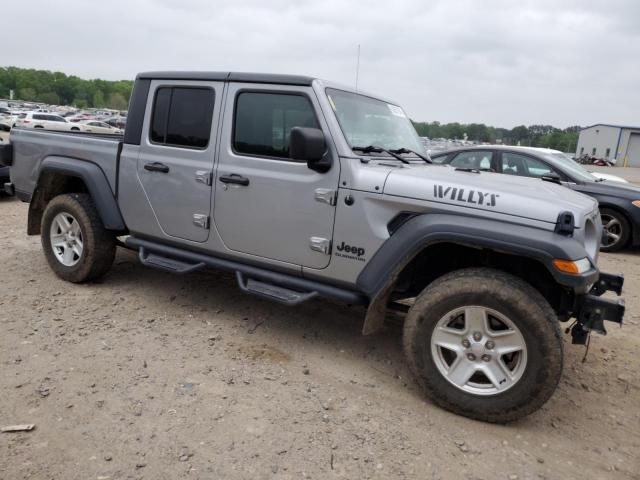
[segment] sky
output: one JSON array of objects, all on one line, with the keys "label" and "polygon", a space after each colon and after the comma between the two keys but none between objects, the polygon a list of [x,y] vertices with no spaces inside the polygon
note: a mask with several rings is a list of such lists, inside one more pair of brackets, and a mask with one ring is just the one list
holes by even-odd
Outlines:
[{"label": "sky", "polygon": [[63,0],[2,1],[3,46],[0,50],[0,65],[60,71],[86,78],[133,79],[137,72],[149,70],[201,70],[271,72],[311,75],[353,86],[356,79],[357,51],[360,44],[359,88],[397,101],[414,121],[477,123],[509,128],[522,124],[551,124],[558,127],[604,123],[640,125],[640,0],[395,0],[391,1],[301,0]]}]

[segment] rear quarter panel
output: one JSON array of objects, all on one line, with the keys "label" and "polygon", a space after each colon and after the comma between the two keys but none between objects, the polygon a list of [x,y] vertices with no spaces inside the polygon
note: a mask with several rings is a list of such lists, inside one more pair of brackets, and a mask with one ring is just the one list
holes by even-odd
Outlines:
[{"label": "rear quarter panel", "polygon": [[65,157],[93,163],[99,166],[104,173],[112,190],[115,191],[116,181],[118,138],[114,137],[103,137],[80,134],[67,134],[18,128],[14,128],[11,134],[14,156],[11,171],[11,180],[14,184],[17,192],[30,197],[36,187],[42,163],[49,156]]}]

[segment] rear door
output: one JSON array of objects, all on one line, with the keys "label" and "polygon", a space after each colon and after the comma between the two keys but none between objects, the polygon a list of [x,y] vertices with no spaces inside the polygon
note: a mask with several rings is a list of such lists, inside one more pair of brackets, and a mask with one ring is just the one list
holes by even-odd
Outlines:
[{"label": "rear door", "polygon": [[218,120],[224,82],[173,81],[169,82],[157,80],[151,82],[137,166],[138,177],[160,227],[166,236],[198,242],[207,241],[209,234],[209,219],[211,207],[211,185],[213,162],[216,146]]},{"label": "rear door", "polygon": [[524,154],[506,151],[500,152],[499,171],[505,174],[536,178],[551,174],[557,174],[562,181],[567,180],[565,175],[562,172],[555,169],[546,162],[540,159]]},{"label": "rear door", "polygon": [[[225,120],[222,131],[215,186],[214,221],[226,247],[236,252],[318,269],[326,267],[329,263],[335,211],[335,197],[339,179],[339,165],[327,126],[312,88],[303,86],[280,86],[271,88],[249,84],[230,83],[225,102]],[[306,164],[289,158],[289,137],[291,129],[297,126],[323,129],[327,143],[327,155],[332,157],[333,166],[327,173],[319,173],[308,168]]]}]

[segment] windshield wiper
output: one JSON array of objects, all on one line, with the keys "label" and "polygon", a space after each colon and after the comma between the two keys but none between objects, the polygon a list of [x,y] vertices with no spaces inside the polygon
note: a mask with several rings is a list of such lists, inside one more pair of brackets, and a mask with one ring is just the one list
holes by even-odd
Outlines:
[{"label": "windshield wiper", "polygon": [[378,146],[370,145],[365,147],[357,146],[351,147],[353,151],[360,151],[364,153],[386,153],[400,161],[406,164],[410,164],[410,162],[405,159],[401,156],[393,151],[385,149]]},{"label": "windshield wiper", "polygon": [[422,155],[415,151],[402,147],[402,148],[391,150],[393,153],[402,154],[412,154],[416,156],[424,161],[429,164],[433,163],[431,159]]}]

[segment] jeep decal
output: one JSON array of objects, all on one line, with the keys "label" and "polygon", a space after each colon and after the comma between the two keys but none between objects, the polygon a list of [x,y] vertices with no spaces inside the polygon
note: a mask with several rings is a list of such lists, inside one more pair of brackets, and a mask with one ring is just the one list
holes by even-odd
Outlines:
[{"label": "jeep decal", "polygon": [[361,261],[363,262],[366,261],[364,257],[365,249],[361,247],[348,245],[343,241],[340,245],[336,246],[334,254],[336,256],[349,259]]},{"label": "jeep decal", "polygon": [[483,192],[475,190],[469,190],[466,192],[464,188],[450,187],[445,187],[441,185],[434,185],[434,198],[448,198],[455,201],[473,204],[484,205],[492,207],[496,206],[496,200],[500,195],[495,193]]}]

